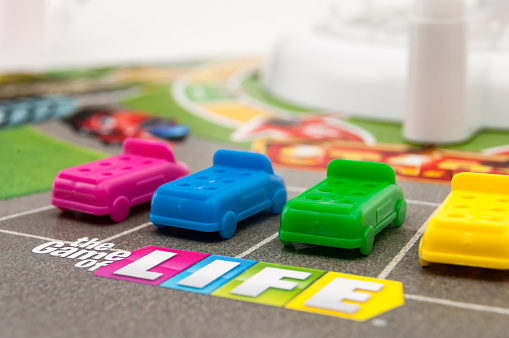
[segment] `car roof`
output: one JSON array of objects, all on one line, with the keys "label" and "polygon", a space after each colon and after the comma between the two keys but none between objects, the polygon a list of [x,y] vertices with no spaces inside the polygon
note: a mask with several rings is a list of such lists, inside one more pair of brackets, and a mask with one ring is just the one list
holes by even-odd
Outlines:
[{"label": "car roof", "polygon": [[163,194],[169,196],[181,197],[198,200],[206,200],[212,195],[217,194],[223,191],[236,188],[243,192],[242,184],[261,177],[268,177],[268,173],[261,170],[239,168],[217,165],[184,177],[172,182],[166,184],[160,188]]},{"label": "car roof", "polygon": [[509,204],[509,199],[506,194],[489,194],[477,192],[461,190],[457,190],[452,192],[435,218],[437,227],[467,232],[499,233],[507,230],[509,226],[509,218],[507,211]]},{"label": "car roof", "polygon": [[330,213],[330,209],[334,209],[336,213],[346,214],[350,213],[352,209],[358,206],[364,202],[371,196],[391,184],[386,181],[374,180],[370,180],[351,178],[329,177],[292,200],[292,205],[300,209],[327,209]]},{"label": "car roof", "polygon": [[168,160],[157,158],[150,158],[133,154],[120,154],[108,158],[87,163],[62,170],[59,174],[59,178],[69,179],[73,181],[95,184],[99,184],[103,181],[109,180],[116,177],[130,175],[148,168],[161,164],[168,164]]}]

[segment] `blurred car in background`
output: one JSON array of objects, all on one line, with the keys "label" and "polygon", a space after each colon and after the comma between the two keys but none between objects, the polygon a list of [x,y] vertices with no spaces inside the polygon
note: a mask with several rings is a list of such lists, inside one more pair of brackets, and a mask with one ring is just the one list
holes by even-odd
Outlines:
[{"label": "blurred car in background", "polygon": [[130,137],[145,139],[159,140],[163,139],[168,141],[177,142],[183,141],[188,135],[190,131],[188,126],[177,124],[175,120],[156,117],[144,112],[118,109],[107,108],[105,109],[86,109],[79,112],[66,120],[73,128],[77,132],[94,136],[102,142],[106,144],[121,144],[125,138]]}]

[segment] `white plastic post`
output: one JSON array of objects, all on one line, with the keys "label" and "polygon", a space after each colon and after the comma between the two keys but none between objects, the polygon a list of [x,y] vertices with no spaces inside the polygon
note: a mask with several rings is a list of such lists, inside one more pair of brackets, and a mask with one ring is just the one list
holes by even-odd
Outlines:
[{"label": "white plastic post", "polygon": [[465,5],[464,0],[415,0],[413,12],[410,20],[409,65],[406,111],[403,130],[404,138],[412,142],[432,144],[455,143],[467,140],[473,132],[468,124],[466,95],[467,89],[467,46]]}]

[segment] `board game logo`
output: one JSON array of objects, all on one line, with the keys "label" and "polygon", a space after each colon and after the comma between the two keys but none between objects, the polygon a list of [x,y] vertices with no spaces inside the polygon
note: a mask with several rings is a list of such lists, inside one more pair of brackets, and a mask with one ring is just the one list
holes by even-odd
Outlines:
[{"label": "board game logo", "polygon": [[152,246],[146,247],[130,252],[113,249],[114,243],[104,243],[95,238],[83,237],[68,245],[64,242],[53,241],[37,246],[31,252],[64,258],[81,260],[75,266],[79,268],[88,268],[96,276],[151,285],[289,309],[363,321],[404,304],[403,286],[400,282],[390,281],[307,268],[289,266],[251,260]]},{"label": "board game logo", "polygon": [[98,276],[145,284],[249,302],[361,321],[368,319],[404,304],[403,289],[402,283],[320,270],[282,265],[243,259],[151,246],[133,251],[129,257],[100,268],[93,275]]},{"label": "board game logo", "polygon": [[87,237],[83,237],[66,246],[66,243],[61,241],[51,241],[38,246],[32,250],[33,253],[42,254],[48,254],[52,256],[57,257],[80,260],[74,266],[78,268],[86,268],[90,271],[94,271],[109,264],[129,257],[131,253],[120,249],[110,253],[107,251],[113,251],[114,243],[104,243],[97,238],[90,239]]}]

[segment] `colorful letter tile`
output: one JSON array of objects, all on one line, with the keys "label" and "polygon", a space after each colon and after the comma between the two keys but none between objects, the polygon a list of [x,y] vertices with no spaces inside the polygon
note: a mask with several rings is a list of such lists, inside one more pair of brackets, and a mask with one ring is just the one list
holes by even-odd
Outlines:
[{"label": "colorful letter tile", "polygon": [[324,274],[325,271],[259,262],[238,276],[215,291],[210,295],[274,306],[282,307],[293,298],[305,289]]},{"label": "colorful letter tile", "polygon": [[209,256],[209,254],[178,250],[153,246],[149,246],[133,251],[130,256],[122,260],[114,262],[107,266],[99,268],[93,275],[104,277],[153,285],[158,285],[188,268],[196,263]]},{"label": "colorful letter tile", "polygon": [[286,308],[362,321],[373,317],[394,308],[404,304],[403,287],[402,283],[398,282],[351,275],[334,272],[329,272],[286,305]]},{"label": "colorful letter tile", "polygon": [[209,294],[258,262],[255,261],[215,255],[211,255],[177,275],[164,282],[159,286],[204,294]]}]

